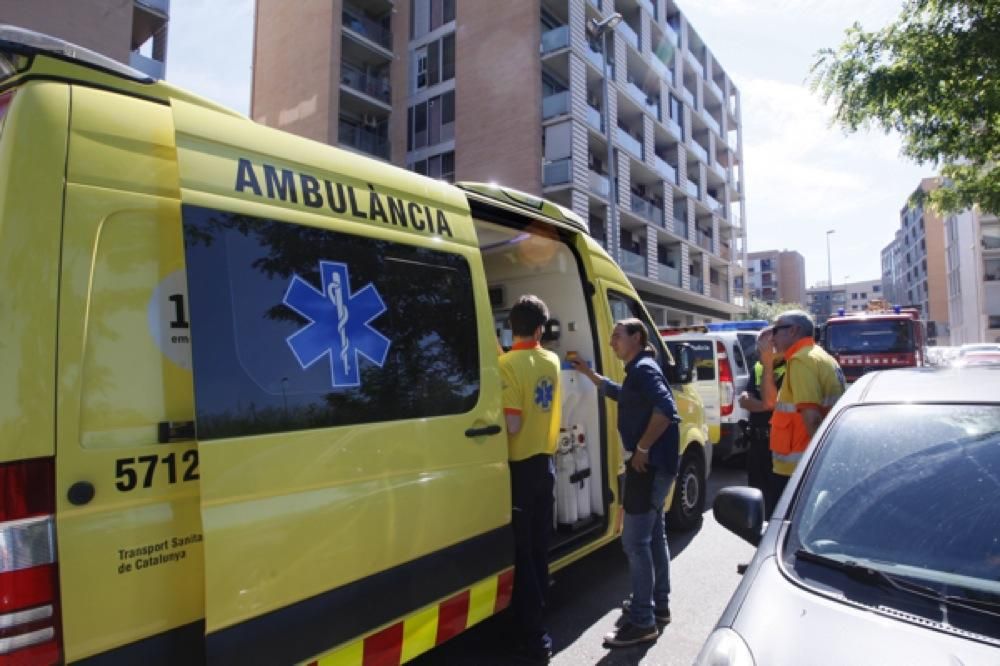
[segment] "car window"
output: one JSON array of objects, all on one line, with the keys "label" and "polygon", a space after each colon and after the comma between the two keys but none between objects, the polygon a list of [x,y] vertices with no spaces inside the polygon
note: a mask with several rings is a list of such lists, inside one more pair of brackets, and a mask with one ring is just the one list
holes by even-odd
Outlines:
[{"label": "car window", "polygon": [[747,374],[747,365],[743,353],[739,344],[738,343],[733,345],[733,357],[737,370],[737,374]]},{"label": "car window", "polygon": [[856,407],[843,411],[821,443],[796,500],[786,558],[800,548],[843,561],[852,561],[939,586],[954,586],[1000,595],[1000,405],[877,405]]},{"label": "car window", "polygon": [[694,340],[691,339],[683,341],[692,346],[695,368],[695,379],[699,381],[711,381],[716,379],[716,363],[714,349],[714,342],[710,340]]}]

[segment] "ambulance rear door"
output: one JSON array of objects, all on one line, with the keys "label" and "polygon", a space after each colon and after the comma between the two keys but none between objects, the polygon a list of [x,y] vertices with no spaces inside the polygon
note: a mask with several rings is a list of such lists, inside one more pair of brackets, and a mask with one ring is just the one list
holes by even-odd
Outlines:
[{"label": "ambulance rear door", "polygon": [[[380,163],[185,103],[174,102],[191,329],[205,561],[206,647],[210,663],[287,663],[311,659],[335,647],[366,660],[381,648],[406,659],[488,616],[507,603],[502,581],[513,562],[506,441],[499,392],[499,375],[486,282],[467,205],[456,189]],[[437,605],[451,598],[457,600],[439,617]]]}]

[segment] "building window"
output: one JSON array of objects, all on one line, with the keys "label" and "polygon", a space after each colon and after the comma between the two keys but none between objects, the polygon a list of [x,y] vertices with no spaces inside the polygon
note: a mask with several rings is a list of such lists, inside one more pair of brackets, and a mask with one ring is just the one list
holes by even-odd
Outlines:
[{"label": "building window", "polygon": [[455,91],[451,91],[414,105],[408,111],[408,150],[416,150],[452,140],[454,136],[455,108]]},{"label": "building window", "polygon": [[1000,315],[989,315],[988,320],[988,327],[991,329],[996,329],[1000,328]]},{"label": "building window", "polygon": [[454,183],[455,177],[455,158],[454,151],[450,151],[413,162],[408,168],[420,174]]},{"label": "building window", "polygon": [[413,90],[418,91],[455,78],[455,34],[451,33],[443,37],[415,50],[414,55],[414,69]]}]

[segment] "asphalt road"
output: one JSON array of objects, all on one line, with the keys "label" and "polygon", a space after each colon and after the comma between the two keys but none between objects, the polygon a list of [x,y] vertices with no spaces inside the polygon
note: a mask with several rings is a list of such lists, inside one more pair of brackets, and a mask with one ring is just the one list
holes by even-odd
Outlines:
[{"label": "asphalt road", "polygon": [[[703,523],[698,531],[686,534],[669,534],[672,591],[671,604],[672,620],[655,644],[611,650],[602,646],[603,635],[613,630],[621,615],[618,607],[629,591],[627,562],[617,541],[555,574],[548,617],[555,653],[551,663],[560,666],[691,665],[740,580],[736,565],[751,558],[754,548],[716,523],[711,512],[711,502],[718,489],[724,486],[745,484],[745,472],[716,466],[709,481],[709,491]],[[519,663],[510,656],[505,640],[506,616],[502,614],[485,622],[410,663],[421,666],[453,666],[457,665],[496,666]]]}]

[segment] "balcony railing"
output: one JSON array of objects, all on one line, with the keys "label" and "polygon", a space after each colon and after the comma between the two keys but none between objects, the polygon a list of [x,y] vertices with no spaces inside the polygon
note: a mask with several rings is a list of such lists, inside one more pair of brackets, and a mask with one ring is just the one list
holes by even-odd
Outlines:
[{"label": "balcony railing", "polygon": [[647,98],[647,94],[632,81],[628,81],[625,86],[626,91],[629,95],[635,101],[641,106],[645,106]]},{"label": "balcony railing", "polygon": [[703,279],[695,276],[690,276],[689,280],[690,282],[690,290],[697,293],[702,294],[704,293],[704,284]]},{"label": "balcony railing", "polygon": [[677,181],[677,176],[676,169],[660,157],[658,155],[654,155],[653,160],[655,170],[667,181],[675,185]]},{"label": "balcony railing", "polygon": [[588,104],[586,110],[586,119],[589,125],[597,131],[602,133],[604,132],[601,112],[599,110],[592,107]]},{"label": "balcony railing", "polygon": [[550,186],[568,183],[572,181],[572,166],[570,157],[559,160],[543,164],[543,186]]},{"label": "balcony railing", "polygon": [[730,245],[724,243],[720,243],[720,256],[727,260],[731,260],[732,257]]},{"label": "balcony railing", "polygon": [[653,223],[659,226],[663,226],[663,213],[662,208],[632,192],[631,194],[631,211],[639,215],[648,221]]},{"label": "balcony railing", "polygon": [[681,276],[679,270],[664,263],[659,263],[658,268],[659,282],[676,286],[681,286]]},{"label": "balcony railing", "polygon": [[547,31],[542,34],[541,47],[541,53],[546,54],[555,50],[568,47],[570,42],[570,34],[568,25],[564,25]]},{"label": "balcony railing", "polygon": [[728,291],[724,285],[718,284],[710,284],[710,293],[712,297],[718,300],[724,301],[728,301]]},{"label": "balcony railing", "polygon": [[719,201],[707,193],[706,193],[704,198],[705,202],[710,210],[714,212],[720,211],[722,207]]},{"label": "balcony railing", "polygon": [[[649,62],[659,75],[673,85],[674,81],[673,72],[669,65],[665,63],[654,53]],[[653,49],[658,52],[660,48]]]},{"label": "balcony railing", "polygon": [[338,127],[338,141],[340,145],[356,149],[383,159],[389,159],[389,143],[387,138],[369,130],[340,121]]},{"label": "balcony railing", "polygon": [[643,276],[647,275],[646,258],[639,254],[620,248],[620,266],[625,272]]},{"label": "balcony railing", "polygon": [[607,198],[610,193],[610,186],[608,177],[605,175],[597,173],[593,171],[589,171],[589,185],[592,192],[602,197]]},{"label": "balcony railing", "polygon": [[708,163],[708,154],[707,150],[693,139],[687,143],[689,150],[699,157],[702,162]]},{"label": "balcony railing", "polygon": [[683,140],[683,134],[681,126],[673,118],[668,118],[664,123],[665,125],[673,134],[678,140]]},{"label": "balcony railing", "polygon": [[696,232],[698,246],[710,252],[713,251],[713,240],[711,235],[699,229]]},{"label": "balcony railing", "polygon": [[129,66],[140,71],[154,79],[163,79],[165,75],[165,63],[143,55],[137,51],[130,52]]},{"label": "balcony railing", "polygon": [[981,239],[981,245],[984,250],[995,250],[1000,249],[1000,235],[996,235],[996,233],[992,233],[984,230]]},{"label": "balcony railing", "polygon": [[634,156],[641,161],[644,159],[644,155],[643,146],[641,142],[630,135],[626,131],[619,127],[616,131],[615,135],[617,143],[623,148],[628,151]]},{"label": "balcony railing", "polygon": [[709,166],[721,179],[728,181],[728,175],[725,167],[724,167],[716,160],[712,160]]},{"label": "balcony railing", "polygon": [[552,94],[543,98],[543,120],[568,113],[570,100],[570,92],[568,90]]},{"label": "balcony railing", "polygon": [[721,126],[719,122],[715,120],[715,118],[711,116],[707,109],[704,109],[702,114],[704,120],[709,127],[715,131],[716,135],[721,135]]},{"label": "balcony railing", "polygon": [[724,99],[723,89],[713,80],[710,80],[706,82],[707,87],[715,94],[717,99],[721,101]]},{"label": "balcony railing", "polygon": [[623,21],[618,24],[618,29],[628,43],[629,43],[638,51],[640,47],[639,37],[635,30],[629,25]]},{"label": "balcony railing", "polygon": [[342,13],[342,19],[344,27],[388,49],[391,49],[391,33],[376,22],[365,16],[362,11],[358,9],[345,4]]},{"label": "balcony railing", "polygon": [[682,219],[674,218],[674,234],[682,238],[687,239],[688,237],[688,225],[687,221]]},{"label": "balcony railing", "polygon": [[370,76],[362,71],[346,63],[342,63],[341,70],[341,82],[351,88],[383,102],[390,103],[390,84],[388,77],[378,77]]},{"label": "balcony railing", "polygon": [[695,97],[694,93],[689,90],[686,86],[681,86],[681,92],[682,98],[686,101],[693,107],[695,106]]},{"label": "balcony railing", "polygon": [[694,181],[688,180],[685,184],[685,188],[688,194],[696,199],[700,199],[700,189],[698,183]]},{"label": "balcony railing", "polygon": [[697,72],[699,76],[704,77],[705,71],[704,65],[700,61],[695,54],[690,51],[685,51],[685,56],[687,61],[691,66],[693,70]]},{"label": "balcony railing", "polygon": [[658,18],[656,8],[654,4],[648,0],[638,0],[638,4],[646,9],[646,10],[654,19]]}]

